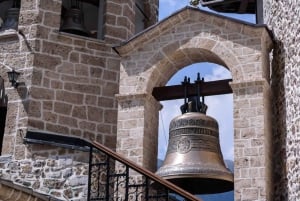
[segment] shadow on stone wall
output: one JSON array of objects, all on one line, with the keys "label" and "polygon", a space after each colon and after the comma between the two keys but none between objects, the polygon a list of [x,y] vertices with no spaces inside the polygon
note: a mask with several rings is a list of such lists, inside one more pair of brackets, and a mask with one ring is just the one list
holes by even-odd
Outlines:
[{"label": "shadow on stone wall", "polygon": [[286,135],[287,131],[286,118],[286,110],[285,87],[284,83],[285,77],[285,51],[283,43],[279,41],[275,41],[275,44],[273,52],[272,69],[272,75],[271,77],[272,81],[271,85],[272,91],[272,106],[273,112],[272,119],[273,123],[272,129],[273,137],[272,135],[273,145],[273,171],[274,197],[273,195],[275,201],[287,201],[288,197],[287,195],[288,191],[288,187],[286,167],[286,163],[287,159],[286,154]]},{"label": "shadow on stone wall", "polygon": [[29,92],[27,87],[25,83],[26,82],[21,82],[20,85],[17,90],[19,96],[22,101],[24,112],[26,112],[27,115],[28,113],[28,111],[29,107],[28,109],[29,99],[28,101]]},{"label": "shadow on stone wall", "polygon": [[1,156],[2,146],[3,139],[5,128],[6,117],[7,111],[7,104],[8,98],[6,94],[5,95],[4,79],[0,77],[0,154]]}]

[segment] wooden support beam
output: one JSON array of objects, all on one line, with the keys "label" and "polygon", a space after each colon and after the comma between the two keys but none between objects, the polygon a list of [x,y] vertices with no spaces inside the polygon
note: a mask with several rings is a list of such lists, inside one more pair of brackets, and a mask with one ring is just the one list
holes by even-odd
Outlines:
[{"label": "wooden support beam", "polygon": [[[233,79],[227,79],[223,80],[205,82],[202,82],[201,85],[200,96],[207,96],[216,95],[227,94],[232,93],[232,90],[229,84],[232,80]],[[155,87],[153,90],[152,95],[159,101],[169,100],[180,99],[184,98],[184,86],[182,85],[172,85],[174,86]],[[189,83],[187,89],[187,97],[194,96],[198,95],[197,94],[197,84],[193,83]]]}]

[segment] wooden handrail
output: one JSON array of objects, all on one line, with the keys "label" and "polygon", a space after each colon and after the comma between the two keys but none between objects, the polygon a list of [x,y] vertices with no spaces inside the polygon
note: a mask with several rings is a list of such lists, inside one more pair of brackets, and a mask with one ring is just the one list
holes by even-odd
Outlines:
[{"label": "wooden handrail", "polygon": [[128,166],[134,170],[138,172],[143,175],[145,175],[154,181],[163,185],[167,187],[178,194],[182,196],[183,196],[191,201],[201,201],[201,199],[196,197],[188,192],[170,182],[156,175],[150,171],[138,165],[121,155],[115,152],[99,143],[95,141],[94,140],[91,144],[96,148],[97,148],[106,154]]}]

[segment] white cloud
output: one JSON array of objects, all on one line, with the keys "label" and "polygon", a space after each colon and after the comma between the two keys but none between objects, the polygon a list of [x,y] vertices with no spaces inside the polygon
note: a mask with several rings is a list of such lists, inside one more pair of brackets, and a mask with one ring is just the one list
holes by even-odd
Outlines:
[{"label": "white cloud", "polygon": [[163,159],[164,159],[166,151],[167,151],[167,145],[169,137],[169,123],[170,123],[172,119],[181,114],[180,110],[180,106],[184,103],[183,102],[182,100],[174,100],[170,101],[164,101],[160,103],[163,105],[163,109],[160,111],[159,130],[159,135],[158,154],[158,158]]},{"label": "white cloud", "polygon": [[[229,159],[233,160],[233,103],[233,98],[232,94],[225,94],[227,95],[210,96],[206,98],[206,103],[208,104],[208,108],[207,115],[214,117],[217,121],[219,125],[220,144],[224,159]],[[229,79],[231,78],[231,74],[228,70],[223,67],[216,65],[213,69],[211,74],[205,76],[205,80],[210,81],[214,80]]]},{"label": "white cloud", "polygon": [[208,81],[218,80],[225,79],[229,79],[231,78],[231,74],[230,71],[223,67],[219,65],[216,64],[213,66],[212,73],[213,74],[209,74],[205,76],[205,80]]},{"label": "white cloud", "polygon": [[226,94],[228,95],[223,95],[207,97],[206,100],[208,107],[207,115],[214,117],[217,121],[219,125],[219,129],[220,143],[222,152],[225,159],[233,159],[233,151],[232,153],[233,145],[233,105],[232,94]]},{"label": "white cloud", "polygon": [[176,3],[179,1],[173,0],[160,0],[161,5],[162,4],[165,4],[172,7],[177,7],[175,6],[179,3]]}]

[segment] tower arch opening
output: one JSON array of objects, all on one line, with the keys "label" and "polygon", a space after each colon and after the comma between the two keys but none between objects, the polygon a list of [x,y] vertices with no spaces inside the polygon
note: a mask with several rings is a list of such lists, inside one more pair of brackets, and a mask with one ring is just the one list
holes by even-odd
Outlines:
[{"label": "tower arch opening", "polygon": [[[118,146],[117,151],[124,154],[132,160],[152,171],[157,169],[153,162],[157,156],[158,128],[158,118],[161,105],[153,95],[154,88],[165,86],[174,74],[189,65],[200,62],[209,62],[221,65],[231,71],[232,81],[228,84],[232,92],[233,105],[234,155],[235,162],[234,167],[235,174],[234,183],[242,182],[246,179],[252,179],[253,175],[244,174],[245,172],[254,171],[264,172],[254,176],[256,180],[264,180],[264,195],[255,195],[254,199],[266,199],[269,195],[269,191],[271,178],[268,159],[271,153],[269,141],[271,131],[269,122],[270,114],[268,107],[270,99],[269,72],[269,53],[272,47],[272,41],[268,31],[262,26],[253,26],[249,24],[228,19],[211,13],[207,13],[197,9],[187,7],[155,25],[123,44],[115,48],[121,57],[120,85],[118,97],[118,117],[117,140]],[[260,191],[257,186],[248,186],[236,185],[234,191],[236,200],[245,200],[241,192],[246,191]],[[133,148],[135,152],[141,155],[132,155],[124,145],[132,138],[136,141]]]},{"label": "tower arch opening", "polygon": [[[205,96],[205,103],[208,107],[206,115],[213,118],[217,121],[219,128],[219,137],[218,144],[220,142],[222,162],[224,161],[226,168],[233,173],[234,160],[233,131],[233,95],[231,94],[223,94],[211,96]],[[172,100],[160,101],[162,108],[159,112],[158,151],[158,173],[163,171],[159,168],[164,164],[164,170],[175,170],[178,165],[171,165],[164,160],[170,160],[170,154],[167,159],[166,153],[170,146],[174,147],[174,136],[169,137],[169,132],[172,132],[169,128],[170,122],[175,120],[184,116],[181,112],[181,107],[184,103],[184,98]],[[174,74],[167,83],[166,86],[181,85],[185,76],[189,77],[192,84],[196,81],[198,72],[203,77],[205,82],[228,79],[232,79],[230,71],[226,68],[218,64],[207,62],[201,62],[186,66]],[[217,196],[226,197],[226,199],[234,197],[233,191],[226,191],[228,192],[206,195],[201,195],[200,197],[205,200],[212,196]],[[189,135],[181,133],[180,136],[185,137],[195,142],[197,142],[192,139],[194,135],[203,136],[203,134],[189,133]],[[198,150],[198,156],[194,159],[194,163],[201,163],[205,161],[201,156],[200,152]],[[188,172],[191,174],[187,169],[193,169],[189,164],[185,164],[187,170],[183,170],[184,174]],[[185,175],[181,177],[178,181],[186,181]],[[189,153],[184,154],[177,154],[183,157],[188,157]],[[207,174],[208,178],[201,180],[206,182],[210,180]],[[201,177],[200,172],[197,177]],[[178,158],[174,158],[174,160],[179,160]],[[220,186],[218,190],[222,190]],[[185,161],[189,163],[189,160]],[[205,191],[209,191],[209,188]]]},{"label": "tower arch opening", "polygon": [[[220,130],[222,153],[226,155],[223,158],[233,160],[233,98],[232,94],[220,94],[222,95],[208,96],[205,97],[205,103],[208,107],[207,114],[215,118],[219,122]],[[167,83],[166,86],[176,85],[180,85],[184,78],[185,75],[190,78],[192,83],[196,80],[198,72],[204,79],[204,81],[212,81],[226,79],[232,79],[230,71],[223,67],[217,64],[206,62],[202,63],[197,63],[187,66],[179,71],[173,75]],[[162,101],[159,102],[162,104],[162,108],[159,112],[159,128],[158,135],[159,133],[158,148],[158,159],[163,159],[165,156],[168,137],[169,123],[174,117],[181,114],[180,107],[183,103],[183,98],[178,99]],[[228,142],[226,137],[229,137]]]}]

